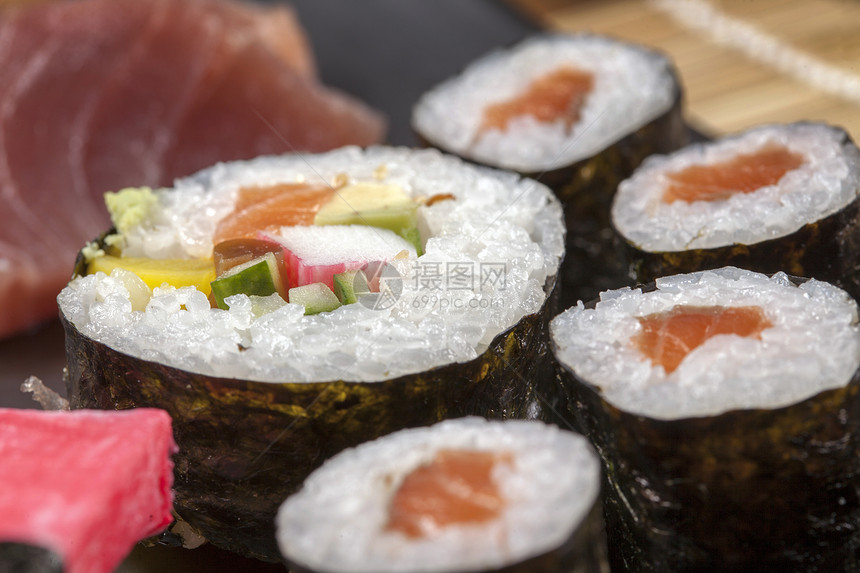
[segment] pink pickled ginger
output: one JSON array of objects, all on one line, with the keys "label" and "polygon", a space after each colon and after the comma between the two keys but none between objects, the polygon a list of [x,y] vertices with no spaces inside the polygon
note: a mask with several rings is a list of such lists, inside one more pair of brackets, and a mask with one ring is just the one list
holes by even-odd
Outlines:
[{"label": "pink pickled ginger", "polygon": [[169,415],[162,410],[142,408],[122,412],[85,410],[48,412],[20,409],[0,409],[0,522],[0,540],[28,544],[52,550],[60,556],[68,573],[106,573],[114,570],[139,540],[158,533],[171,522],[173,470],[170,455],[176,451]]}]

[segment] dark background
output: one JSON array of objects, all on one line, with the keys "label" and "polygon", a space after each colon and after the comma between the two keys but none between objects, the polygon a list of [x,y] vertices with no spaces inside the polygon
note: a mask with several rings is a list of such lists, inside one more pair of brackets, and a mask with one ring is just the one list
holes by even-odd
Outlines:
[{"label": "dark background", "polygon": [[423,92],[459,71],[476,58],[497,47],[515,43],[536,29],[504,2],[488,0],[353,0],[299,0],[293,3],[301,22],[307,27],[314,51],[318,58],[319,73],[324,83],[343,89],[386,113],[389,118],[389,143],[399,145],[416,145],[417,141],[409,126],[411,108]]}]

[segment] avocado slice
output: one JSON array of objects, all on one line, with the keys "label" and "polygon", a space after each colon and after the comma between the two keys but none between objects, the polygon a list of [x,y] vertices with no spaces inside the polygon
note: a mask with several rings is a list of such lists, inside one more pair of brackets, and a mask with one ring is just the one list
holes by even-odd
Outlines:
[{"label": "avocado slice", "polygon": [[334,294],[342,304],[350,304],[358,302],[358,297],[363,294],[371,292],[367,278],[364,272],[359,269],[354,269],[333,275]]},{"label": "avocado slice", "polygon": [[314,225],[364,225],[388,229],[396,233],[414,245],[419,256],[422,254],[422,242],[416,219],[417,203],[398,185],[363,182],[347,186],[338,190],[335,196],[318,211],[314,220]]},{"label": "avocado slice", "polygon": [[223,299],[236,294],[266,296],[276,293],[282,293],[283,289],[277,260],[273,252],[269,252],[262,256],[232,268],[225,274],[211,282],[212,293],[218,307],[224,309],[229,308]]},{"label": "avocado slice", "polygon": [[309,315],[332,311],[341,306],[341,302],[331,289],[323,283],[313,283],[289,289],[289,302],[305,306],[305,314]]}]

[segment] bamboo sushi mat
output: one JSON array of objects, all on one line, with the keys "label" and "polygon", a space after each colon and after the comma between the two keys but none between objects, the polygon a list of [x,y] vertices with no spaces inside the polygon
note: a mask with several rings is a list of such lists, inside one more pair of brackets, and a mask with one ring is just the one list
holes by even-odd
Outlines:
[{"label": "bamboo sushi mat", "polygon": [[860,141],[860,1],[854,0],[506,0],[545,28],[569,31],[588,31],[610,35],[660,49],[671,57],[678,69],[685,92],[686,117],[691,126],[709,135],[733,132],[761,123],[806,120],[824,121],[845,128],[856,141]]}]

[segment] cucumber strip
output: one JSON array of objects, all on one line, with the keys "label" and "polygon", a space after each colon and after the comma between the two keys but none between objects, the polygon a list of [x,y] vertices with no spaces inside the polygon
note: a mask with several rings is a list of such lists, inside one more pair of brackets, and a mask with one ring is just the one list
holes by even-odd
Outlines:
[{"label": "cucumber strip", "polygon": [[338,299],[343,304],[350,304],[358,302],[358,296],[371,292],[367,278],[364,272],[359,269],[355,269],[336,274],[333,278],[334,293]]},{"label": "cucumber strip", "polygon": [[262,256],[246,263],[235,267],[224,275],[211,282],[212,293],[219,308],[227,309],[228,305],[224,302],[225,298],[237,294],[241,294],[261,296],[267,296],[282,291],[280,275],[277,262],[274,253],[269,252]]},{"label": "cucumber strip", "polygon": [[332,311],[341,306],[341,302],[337,298],[332,290],[322,283],[314,283],[292,288],[289,291],[289,302],[305,306],[305,314],[309,315]]}]

